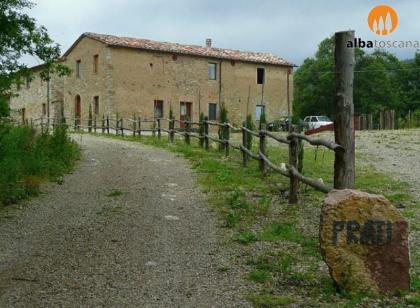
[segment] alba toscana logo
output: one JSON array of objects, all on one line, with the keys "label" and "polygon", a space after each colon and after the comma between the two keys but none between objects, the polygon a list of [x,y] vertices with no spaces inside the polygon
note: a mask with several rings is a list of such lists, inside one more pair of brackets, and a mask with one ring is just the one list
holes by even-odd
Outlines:
[{"label": "alba toscana logo", "polygon": [[[369,27],[372,32],[379,36],[387,36],[395,32],[398,26],[399,17],[396,11],[391,7],[387,5],[382,4],[372,8],[368,15],[367,19],[367,23]],[[402,40],[364,40],[360,37],[354,39],[354,41],[347,41],[347,47],[352,48],[420,48],[420,44],[418,40],[413,41],[409,40],[404,41]]]}]

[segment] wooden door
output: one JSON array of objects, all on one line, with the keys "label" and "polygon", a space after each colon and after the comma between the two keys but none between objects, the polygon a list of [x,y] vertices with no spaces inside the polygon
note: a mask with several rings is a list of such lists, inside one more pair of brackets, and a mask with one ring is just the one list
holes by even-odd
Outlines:
[{"label": "wooden door", "polygon": [[75,121],[76,125],[81,125],[81,99],[79,95],[76,96],[75,105]]},{"label": "wooden door", "polygon": [[[191,121],[192,119],[192,103],[190,102],[180,102],[180,121],[185,121],[187,120]],[[184,128],[185,124],[181,122],[181,128]]]}]

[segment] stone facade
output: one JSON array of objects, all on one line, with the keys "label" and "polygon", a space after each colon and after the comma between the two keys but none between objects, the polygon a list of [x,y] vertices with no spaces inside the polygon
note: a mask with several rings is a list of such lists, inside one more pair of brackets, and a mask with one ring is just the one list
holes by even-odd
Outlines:
[{"label": "stone facade", "polygon": [[[200,55],[194,50],[191,54],[159,49],[134,48],[128,45],[120,44],[117,37],[111,37],[117,41],[111,44],[94,36],[83,34],[63,57],[63,63],[72,69],[71,75],[63,78],[53,77],[50,84],[50,109],[51,116],[57,113],[57,106],[63,104],[65,117],[74,118],[79,109],[82,118],[88,118],[89,104],[95,113],[95,101],[98,106],[97,117],[101,119],[103,115],[131,117],[135,114],[144,118],[153,119],[155,112],[155,101],[163,101],[163,117],[168,117],[170,106],[176,118],[180,119],[181,102],[191,102],[191,119],[197,122],[200,111],[208,116],[210,103],[216,104],[225,103],[231,121],[238,124],[245,119],[247,111],[255,118],[257,105],[265,105],[267,120],[274,120],[287,114],[287,75],[292,69],[292,63],[267,60],[267,54],[241,53],[236,58],[227,56],[216,57],[220,51],[226,52],[230,50],[209,48],[209,55]],[[11,100],[11,108],[16,111],[25,109],[25,118],[38,118],[43,116],[43,106],[47,101],[47,83],[39,78],[39,67],[34,69],[34,78],[28,90],[24,84]],[[216,64],[216,80],[209,80],[208,71],[208,63]],[[257,68],[264,68],[264,84],[257,84]],[[292,103],[292,75],[289,74],[289,96]],[[244,57],[248,54],[253,57],[250,61]],[[194,46],[199,51],[205,48]],[[76,106],[80,100],[80,108]],[[184,47],[189,45],[175,45]]]}]

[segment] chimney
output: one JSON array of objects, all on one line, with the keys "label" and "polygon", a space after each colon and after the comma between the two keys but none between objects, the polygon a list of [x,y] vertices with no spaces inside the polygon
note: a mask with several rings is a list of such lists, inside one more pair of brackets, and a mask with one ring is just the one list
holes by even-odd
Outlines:
[{"label": "chimney", "polygon": [[206,46],[207,48],[211,48],[212,46],[212,39],[211,38],[207,38],[206,41]]}]

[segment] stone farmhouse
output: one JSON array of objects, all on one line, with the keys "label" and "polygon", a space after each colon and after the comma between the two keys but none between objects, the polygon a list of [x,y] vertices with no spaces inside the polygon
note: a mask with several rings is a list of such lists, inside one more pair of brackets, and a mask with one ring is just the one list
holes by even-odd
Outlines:
[{"label": "stone farmhouse", "polygon": [[39,73],[44,69],[42,65],[32,68],[33,75],[14,89],[15,95],[10,100],[10,106],[15,115],[24,119],[59,116],[63,112],[66,117],[87,119],[90,107],[98,119],[104,115],[130,117],[134,115],[149,119],[156,117],[168,117],[171,107],[176,118],[197,121],[201,111],[212,120],[217,120],[219,107],[222,102],[228,109],[230,121],[239,125],[245,118],[248,111],[256,121],[264,108],[268,121],[287,115],[292,101],[292,76],[293,64],[280,57],[267,53],[247,52],[211,47],[211,40],[206,40],[206,46],[186,45],[91,33],[83,33],[62,57],[62,62],[72,70],[71,76],[62,77],[54,76],[48,82],[41,79]]}]

